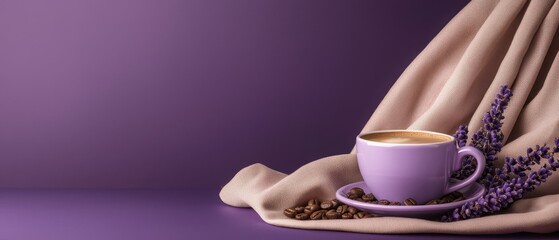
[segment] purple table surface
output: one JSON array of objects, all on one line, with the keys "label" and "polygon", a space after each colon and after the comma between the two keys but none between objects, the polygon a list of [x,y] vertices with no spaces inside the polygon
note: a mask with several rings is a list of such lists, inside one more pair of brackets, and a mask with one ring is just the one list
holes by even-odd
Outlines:
[{"label": "purple table surface", "polygon": [[0,193],[0,238],[13,240],[26,239],[58,240],[71,239],[87,240],[92,239],[133,239],[137,240],[148,239],[259,239],[394,239],[557,239],[557,234],[519,234],[484,236],[465,236],[426,234],[416,235],[387,235],[365,234],[329,231],[302,230],[277,227],[264,223],[252,209],[244,209],[229,207],[221,202],[215,191],[187,190],[32,190],[2,189]]}]

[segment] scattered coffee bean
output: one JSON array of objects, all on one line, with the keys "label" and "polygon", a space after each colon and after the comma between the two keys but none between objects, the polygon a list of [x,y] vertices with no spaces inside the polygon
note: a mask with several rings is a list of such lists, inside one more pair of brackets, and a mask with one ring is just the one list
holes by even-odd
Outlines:
[{"label": "scattered coffee bean", "polygon": [[370,214],[369,214],[365,212],[359,212],[355,214],[354,213],[353,218],[358,219],[360,219],[370,217]]},{"label": "scattered coffee bean", "polygon": [[328,219],[337,219],[341,217],[341,213],[340,215],[336,210],[332,209],[330,210],[325,214]]},{"label": "scattered coffee bean", "polygon": [[390,201],[383,199],[381,200],[380,201],[379,199],[378,204],[383,205],[389,205],[390,203]]},{"label": "scattered coffee bean", "polygon": [[440,203],[438,199],[435,199],[431,200],[424,205],[430,205],[439,204]]},{"label": "scattered coffee bean", "polygon": [[316,211],[320,209],[321,208],[317,205],[309,205],[304,208],[304,213],[311,214],[311,213]]},{"label": "scattered coffee bean", "polygon": [[296,210],[292,208],[289,208],[284,210],[284,215],[291,218],[294,218],[297,214]]},{"label": "scattered coffee bean", "polygon": [[348,193],[347,196],[347,198],[354,200],[358,199],[357,195],[350,193]]},{"label": "scattered coffee bean", "polygon": [[333,205],[332,201],[325,201],[321,203],[320,206],[323,209],[328,210],[332,208],[333,206]]},{"label": "scattered coffee bean", "polygon": [[326,210],[319,210],[314,212],[310,215],[310,219],[313,220],[318,220],[322,219],[324,215],[326,212]]},{"label": "scattered coffee bean", "polygon": [[405,200],[404,203],[404,204],[408,206],[412,206],[417,204],[415,200],[413,198],[409,198]]},{"label": "scattered coffee bean", "polygon": [[356,197],[360,197],[364,195],[365,194],[363,189],[355,187],[351,189],[350,188],[350,193],[356,195],[358,196]]},{"label": "scattered coffee bean", "polygon": [[354,218],[358,219],[370,217],[374,216],[366,212],[361,211],[354,207],[349,206],[341,203],[336,199],[325,201],[318,203],[318,200],[313,199],[308,201],[306,206],[297,206],[292,208],[288,208],[284,210],[284,215],[290,218],[293,218],[299,220],[306,220],[337,219],[341,218],[346,219],[350,219]]},{"label": "scattered coffee bean", "polygon": [[350,190],[346,195],[349,199],[358,199],[362,197],[365,194],[363,189],[355,187],[351,189]]},{"label": "scattered coffee bean", "polygon": [[339,206],[336,210],[336,212],[340,213],[338,214],[343,214],[347,212],[349,207],[349,206],[344,204],[344,205]]},{"label": "scattered coffee bean", "polygon": [[[297,206],[285,209],[283,213],[285,216],[299,220],[341,219],[357,219],[377,217],[380,216],[362,211],[354,207],[342,203],[336,199],[319,202],[317,199],[312,199],[308,201],[306,206]],[[347,197],[356,201],[364,202],[373,204],[399,206],[401,205],[410,206],[418,205],[415,199],[411,198],[407,198],[403,203],[396,201],[392,202],[385,199],[378,200],[372,193],[366,193],[360,188],[352,188],[346,195]],[[452,192],[438,199],[434,199],[426,203],[425,205],[441,204],[446,203],[461,201],[465,199],[462,193],[458,192]]]},{"label": "scattered coffee bean", "polygon": [[312,200],[309,200],[307,204],[308,206],[315,205],[319,205],[319,201],[315,199],[310,199]]},{"label": "scattered coffee bean", "polygon": [[370,202],[374,200],[375,200],[375,198],[373,194],[371,193],[367,193],[369,194],[366,194],[362,196],[362,200],[367,201],[365,202]]},{"label": "scattered coffee bean", "polygon": [[312,212],[316,211],[320,209],[320,206],[318,205],[313,205],[309,206],[310,211]]},{"label": "scattered coffee bean", "polygon": [[309,214],[305,213],[300,213],[298,214],[294,217],[298,220],[305,220],[309,219]]},{"label": "scattered coffee bean", "polygon": [[335,199],[331,201],[332,203],[332,209],[336,209],[340,204],[340,202],[336,199]]}]

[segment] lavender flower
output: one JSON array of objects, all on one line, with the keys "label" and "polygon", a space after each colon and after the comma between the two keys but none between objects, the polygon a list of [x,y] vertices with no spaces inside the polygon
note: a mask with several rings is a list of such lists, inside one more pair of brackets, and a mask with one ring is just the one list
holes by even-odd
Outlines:
[{"label": "lavender flower", "polygon": [[[499,88],[500,89],[500,90],[491,106],[490,111],[485,113],[483,119],[483,127],[474,133],[472,137],[472,141],[470,145],[480,149],[485,154],[486,160],[486,166],[484,174],[482,176],[483,180],[487,174],[494,175],[494,163],[497,159],[496,154],[502,150],[504,136],[501,130],[504,117],[503,113],[507,107],[511,97],[513,96],[511,89],[504,85]],[[472,161],[472,165],[476,163]]]},{"label": "lavender flower", "polygon": [[[483,126],[472,135],[470,146],[473,146],[483,152],[486,158],[486,167],[481,179],[486,179],[488,174],[490,179],[494,174],[494,161],[497,160],[496,154],[502,150],[504,135],[501,130],[502,126],[503,114],[513,94],[510,88],[505,85],[502,85],[494,101],[491,105],[490,111],[486,112],[482,120]],[[472,157],[466,157],[463,161],[463,166],[460,170],[453,174],[453,177],[459,179],[464,179],[471,175],[475,171],[477,163]],[[466,143],[468,131],[467,126],[460,126],[454,136],[456,137],[458,146],[463,147]],[[486,182],[481,182],[485,185],[486,185]]]},{"label": "lavender flower", "polygon": [[455,138],[459,147],[463,147],[466,145],[468,136],[468,127],[465,125],[460,125],[458,129],[454,135],[453,135]]},{"label": "lavender flower", "polygon": [[[515,201],[522,198],[524,193],[530,192],[547,180],[550,175],[559,168],[559,162],[554,158],[553,154],[559,152],[559,138],[556,138],[554,147],[552,151],[546,145],[538,146],[534,149],[528,148],[526,156],[520,156],[516,158],[505,158],[505,163],[503,167],[494,171],[497,173],[491,183],[495,186],[489,188],[486,194],[465,204],[459,208],[454,209],[454,211],[442,217],[441,221],[453,221],[477,217],[498,212],[508,207]],[[536,171],[532,171],[530,167],[541,163],[541,159],[547,159],[547,163],[545,163]],[[529,174],[525,173],[529,170]]]},{"label": "lavender flower", "polygon": [[[474,162],[472,158],[468,156],[463,160],[461,169],[457,172],[453,173],[452,178],[459,179],[461,180],[464,179],[474,172],[475,168]],[[466,146],[468,135],[468,127],[464,125],[460,125],[458,129],[454,135],[458,147],[462,147]]]},{"label": "lavender flower", "polygon": [[[504,165],[500,168],[495,168],[494,163],[497,159],[496,154],[502,150],[504,136],[501,130],[504,110],[505,110],[512,95],[512,91],[506,86],[501,86],[500,90],[491,106],[491,110],[484,115],[483,120],[484,126],[474,133],[470,145],[480,149],[488,159],[483,176],[478,181],[486,187],[487,193],[480,197],[467,203],[442,217],[441,221],[453,221],[477,217],[498,212],[508,207],[515,201],[522,198],[525,193],[532,191],[543,182],[555,171],[559,168],[559,162],[555,159],[554,154],[559,152],[559,138],[555,138],[553,149],[545,145],[527,149],[526,156],[519,156],[515,158],[504,157]],[[475,171],[475,162],[471,159],[465,158],[462,169],[453,175],[461,180]],[[458,146],[465,146],[467,137],[467,127],[461,125],[455,135]],[[535,166],[540,166],[538,170],[531,170]],[[545,164],[541,165],[543,159],[547,160]]]}]

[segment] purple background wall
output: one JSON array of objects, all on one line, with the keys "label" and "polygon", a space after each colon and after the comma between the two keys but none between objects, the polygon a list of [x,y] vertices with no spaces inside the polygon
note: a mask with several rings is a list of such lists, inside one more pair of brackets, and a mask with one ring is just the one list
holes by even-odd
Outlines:
[{"label": "purple background wall", "polygon": [[468,2],[437,0],[424,1],[238,0],[193,0],[189,1],[155,0],[97,0],[93,1],[73,0],[0,0],[0,187],[194,188],[199,187],[219,188],[241,168],[257,161],[282,171],[291,172],[301,165],[321,157],[348,152],[352,147],[354,138],[400,73],[437,33]]}]

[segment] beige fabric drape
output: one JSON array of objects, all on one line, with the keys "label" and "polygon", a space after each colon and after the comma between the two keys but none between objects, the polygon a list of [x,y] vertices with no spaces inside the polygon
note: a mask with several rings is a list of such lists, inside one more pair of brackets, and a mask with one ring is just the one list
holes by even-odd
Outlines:
[{"label": "beige fabric drape", "polygon": [[[507,137],[506,144],[498,157],[525,154],[526,147],[544,143],[552,144],[553,138],[559,135],[559,7],[559,1],[545,0],[522,1],[518,0],[477,0],[469,3],[431,42],[403,73],[385,97],[364,128],[363,132],[382,129],[424,129],[452,134],[460,124],[467,124],[472,132],[481,126],[481,118],[488,109],[500,85],[507,84],[513,88],[514,95],[507,110],[503,131]],[[321,229],[377,233],[441,233],[474,234],[526,232],[538,232],[542,233],[559,231],[559,173],[555,173],[545,184],[501,214],[463,221],[447,223],[417,219],[389,217],[353,220],[300,221],[289,219],[281,214],[284,208],[303,203],[310,198],[333,199],[336,189],[346,184],[361,180],[354,152],[320,159],[305,165],[289,175],[268,168],[260,164],[251,165],[241,170],[219,193],[224,203],[238,207],[251,207],[268,223],[280,226],[311,229]]]}]

